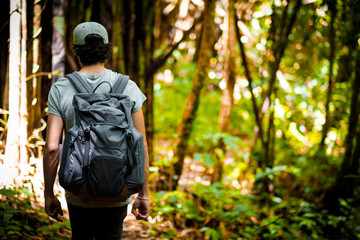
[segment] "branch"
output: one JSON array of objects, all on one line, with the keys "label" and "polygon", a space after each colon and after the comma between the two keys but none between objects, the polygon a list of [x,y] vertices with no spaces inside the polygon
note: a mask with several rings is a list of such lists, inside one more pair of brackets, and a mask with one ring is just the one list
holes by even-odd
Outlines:
[{"label": "branch", "polygon": [[[269,88],[268,93],[262,105],[262,113],[264,113],[266,109],[270,106],[271,100],[270,96],[271,96],[275,82],[276,78],[276,73],[279,68],[281,60],[284,54],[289,38],[289,36],[296,20],[297,14],[302,4],[302,0],[297,0],[297,2],[294,8],[288,27],[284,36],[279,36],[281,37],[279,41],[280,46],[275,56],[275,62],[272,69],[269,84]],[[266,107],[265,104],[269,104]]]},{"label": "branch", "polygon": [[180,43],[184,41],[190,34],[194,29],[197,24],[202,20],[202,17],[196,18],[191,28],[183,33],[183,36],[178,42],[167,47],[166,49],[170,49],[167,53],[161,54],[163,55],[159,57],[155,59],[154,59],[150,65],[147,70],[148,74],[150,73],[152,75],[156,73],[171,55],[173,52],[173,51],[177,49]]},{"label": "branch", "polygon": [[264,145],[264,140],[262,131],[262,127],[261,120],[259,116],[259,112],[255,96],[253,92],[253,88],[252,85],[253,81],[250,73],[247,61],[244,44],[241,41],[241,36],[238,25],[237,26],[238,19],[236,13],[234,15],[235,20],[236,36],[240,46],[242,60],[245,72],[245,75],[249,83],[248,87],[251,94],[251,96],[252,104],[255,116],[258,129],[261,140]]}]

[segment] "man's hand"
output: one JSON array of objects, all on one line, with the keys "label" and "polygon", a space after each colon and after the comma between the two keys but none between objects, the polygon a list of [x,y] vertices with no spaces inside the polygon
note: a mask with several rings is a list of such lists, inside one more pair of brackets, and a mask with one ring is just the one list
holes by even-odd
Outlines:
[{"label": "man's hand", "polygon": [[135,198],[137,199],[135,201],[132,208],[132,212],[135,216],[137,220],[142,220],[146,219],[149,215],[149,201],[147,200]]},{"label": "man's hand", "polygon": [[62,220],[60,216],[59,215],[63,216],[63,212],[62,210],[60,201],[54,196],[48,196],[46,197],[45,198],[45,212],[51,217],[55,219],[60,222],[62,222]]}]

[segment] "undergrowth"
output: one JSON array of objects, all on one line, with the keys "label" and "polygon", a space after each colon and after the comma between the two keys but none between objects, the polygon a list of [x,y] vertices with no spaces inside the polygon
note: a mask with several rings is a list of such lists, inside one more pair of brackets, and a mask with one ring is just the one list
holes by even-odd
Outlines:
[{"label": "undergrowth", "polygon": [[20,188],[8,187],[4,187],[0,189],[0,239],[49,239],[54,240],[67,239],[71,238],[70,222],[67,220],[61,223],[52,221],[42,208],[36,206],[40,204],[33,197],[33,193],[29,189],[24,187]]},{"label": "undergrowth", "polygon": [[[151,235],[169,239],[296,239],[360,239],[359,215],[354,207],[347,201],[341,200],[341,215],[332,215],[328,210],[320,208],[318,204],[296,197],[287,197],[287,199],[265,193],[256,195],[250,194],[245,195],[240,193],[238,189],[218,183],[208,186],[197,184],[192,187],[191,194],[179,191],[167,192],[157,192],[152,198],[152,214],[153,222],[148,233]],[[187,229],[186,235],[182,233]]]}]

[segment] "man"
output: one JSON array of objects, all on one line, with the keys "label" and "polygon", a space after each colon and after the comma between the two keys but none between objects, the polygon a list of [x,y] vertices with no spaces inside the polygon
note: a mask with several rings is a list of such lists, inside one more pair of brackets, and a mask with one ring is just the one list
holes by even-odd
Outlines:
[{"label": "man", "polygon": [[[54,194],[53,187],[59,164],[59,144],[63,128],[68,131],[74,124],[74,109],[72,105],[73,95],[78,92],[71,82],[67,78],[62,78],[53,85],[50,91],[48,100],[49,106],[49,113],[47,131],[47,136],[43,160],[45,188],[44,192],[45,198],[45,210],[48,215],[53,218],[60,221],[63,214],[60,202]],[[72,231],[72,239],[121,239],[123,221],[127,213],[127,206],[130,202],[132,198],[128,198],[125,202],[113,202],[93,197],[86,201],[74,193],[66,191],[65,195],[67,201]],[[104,62],[109,58],[111,51],[111,44],[109,44],[107,30],[101,25],[94,22],[85,22],[77,26],[74,31],[74,48],[81,67],[79,72],[83,79],[94,89],[99,86],[96,90],[97,93],[104,93],[109,92],[111,84],[112,86],[116,79],[117,73],[105,68]],[[149,165],[147,151],[144,119],[141,107],[146,98],[134,82],[129,80],[124,90],[123,94],[130,96],[132,118],[134,126],[143,136],[145,148],[145,175],[144,184],[135,201],[132,208],[132,212],[138,220],[146,219],[149,213],[148,192],[148,169]],[[110,84],[99,84],[106,81]]]}]

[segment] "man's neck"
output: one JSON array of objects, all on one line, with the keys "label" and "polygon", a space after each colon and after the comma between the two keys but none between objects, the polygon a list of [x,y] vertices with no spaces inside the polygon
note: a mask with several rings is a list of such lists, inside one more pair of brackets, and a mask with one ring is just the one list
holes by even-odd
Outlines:
[{"label": "man's neck", "polygon": [[94,75],[98,74],[102,72],[106,69],[104,65],[104,63],[95,63],[97,64],[87,65],[83,65],[79,71],[81,73],[87,74]]}]

